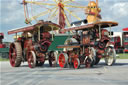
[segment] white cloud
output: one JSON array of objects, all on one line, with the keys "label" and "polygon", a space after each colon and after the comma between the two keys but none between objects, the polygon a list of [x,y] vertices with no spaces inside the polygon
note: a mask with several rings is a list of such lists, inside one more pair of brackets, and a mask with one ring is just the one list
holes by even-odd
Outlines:
[{"label": "white cloud", "polygon": [[7,6],[7,9],[12,10],[16,10],[14,9],[17,5],[17,2],[15,1],[13,1],[9,3],[9,6]]},{"label": "white cloud", "polygon": [[123,2],[119,3],[116,3],[110,8],[115,16],[122,17],[128,16],[128,10],[127,12],[128,8],[128,2]]},{"label": "white cloud", "polygon": [[128,20],[127,22],[128,18],[128,10],[127,12],[128,8],[128,0],[105,0],[101,2],[99,2],[99,6],[101,7],[101,11],[102,19],[106,21],[114,21],[119,23],[119,25],[115,27],[114,27],[113,31],[119,31],[117,32],[122,31],[123,28],[128,27]]},{"label": "white cloud", "polygon": [[1,15],[3,16],[0,16],[2,19],[2,24],[4,24],[15,21],[22,19],[23,15],[23,8],[21,8],[21,4],[17,1],[16,0],[10,1],[6,0],[8,1],[2,1],[1,4],[2,2],[1,7],[2,11],[1,9],[2,14]]},{"label": "white cloud", "polygon": [[5,16],[2,22],[5,23],[7,23],[19,20],[23,18],[24,16],[23,17],[23,12],[21,10],[17,10],[17,11],[12,12],[14,13],[8,13],[10,14],[6,15],[6,19]]}]

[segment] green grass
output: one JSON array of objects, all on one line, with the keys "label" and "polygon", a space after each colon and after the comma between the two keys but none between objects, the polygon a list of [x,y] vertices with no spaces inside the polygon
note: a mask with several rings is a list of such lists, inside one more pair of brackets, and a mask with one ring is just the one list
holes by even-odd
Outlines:
[{"label": "green grass", "polygon": [[119,55],[119,59],[128,59],[128,53],[124,53],[120,54],[116,54]]},{"label": "green grass", "polygon": [[0,61],[9,61],[9,59],[1,58],[0,56]]}]

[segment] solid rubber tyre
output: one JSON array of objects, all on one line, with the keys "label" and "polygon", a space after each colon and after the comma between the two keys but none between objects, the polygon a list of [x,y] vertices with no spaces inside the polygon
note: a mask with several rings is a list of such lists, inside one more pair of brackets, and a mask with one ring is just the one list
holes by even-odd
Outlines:
[{"label": "solid rubber tyre", "polygon": [[57,65],[57,58],[58,56],[56,52],[55,51],[51,51],[49,54],[49,63],[50,67],[56,67]]},{"label": "solid rubber tyre", "polygon": [[116,52],[114,48],[109,46],[109,48],[108,46],[105,54],[106,54],[106,55],[105,59],[104,57],[106,65],[110,66],[114,64],[116,60]]},{"label": "solid rubber tyre", "polygon": [[75,58],[73,63],[73,67],[76,69],[79,69],[80,65],[80,60],[77,58]]},{"label": "solid rubber tyre", "polygon": [[36,56],[34,51],[30,51],[27,53],[27,57],[28,65],[30,68],[34,68],[36,65]]},{"label": "solid rubber tyre", "polygon": [[22,51],[21,44],[18,42],[13,42],[15,43],[11,43],[10,46],[9,53],[9,57],[10,63],[12,67],[19,67],[21,65],[22,59]]},{"label": "solid rubber tyre", "polygon": [[61,53],[59,56],[59,65],[61,68],[65,68],[67,66],[68,60],[68,55],[65,53]]}]

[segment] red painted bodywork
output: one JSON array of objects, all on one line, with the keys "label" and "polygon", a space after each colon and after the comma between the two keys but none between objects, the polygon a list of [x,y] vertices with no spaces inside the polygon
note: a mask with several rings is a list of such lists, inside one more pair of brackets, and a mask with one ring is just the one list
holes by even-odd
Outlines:
[{"label": "red painted bodywork", "polygon": [[128,31],[128,28],[123,28],[123,31]]},{"label": "red painted bodywork", "polygon": [[[15,42],[19,43],[21,43],[17,45],[21,45],[20,47],[22,48],[22,52],[21,50],[23,57],[23,59],[26,61],[28,61],[29,67],[32,68],[32,64],[30,64],[34,62],[33,54],[34,55],[35,55],[37,61],[38,61],[43,64],[44,64],[44,62],[47,58],[46,59],[46,54],[48,51],[49,46],[50,46],[52,41],[51,40],[52,36],[49,31],[57,30],[61,27],[60,26],[54,23],[48,21],[44,22],[45,21],[39,21],[37,24],[26,27],[15,29],[8,31],[8,34],[12,34],[16,33],[17,36],[17,33],[22,32],[21,36],[16,39]],[[10,55],[12,58],[14,57]],[[11,57],[10,60],[11,61],[12,61]],[[11,50],[10,53],[12,53]]]},{"label": "red painted bodywork", "polygon": [[125,45],[123,46],[126,46],[124,50],[124,52],[128,52],[128,42],[127,42],[123,44]]},{"label": "red painted bodywork", "polygon": [[114,46],[114,47],[116,50],[121,47],[121,41],[120,36],[116,36],[118,37],[111,37],[114,38],[110,41]]},{"label": "red painted bodywork", "polygon": [[3,37],[4,39],[4,34],[2,33],[0,33],[0,37]]},{"label": "red painted bodywork", "polygon": [[0,33],[0,48],[5,48],[6,46],[6,45],[2,43],[2,39],[4,38],[4,34],[2,33]]},{"label": "red painted bodywork", "polygon": [[4,44],[0,44],[0,48],[5,48],[7,46]]},{"label": "red painted bodywork", "polygon": [[[124,47],[124,52],[128,52],[128,42],[125,42],[123,43],[125,48]],[[128,38],[128,33],[126,33],[125,33],[123,37],[124,38]],[[123,31],[127,31],[128,32],[128,26],[127,28],[123,28]]]},{"label": "red painted bodywork", "polygon": [[[124,41],[126,42],[123,42],[124,48],[124,52],[128,52],[128,41]],[[123,37],[126,38],[127,38],[128,40],[128,34]]]}]

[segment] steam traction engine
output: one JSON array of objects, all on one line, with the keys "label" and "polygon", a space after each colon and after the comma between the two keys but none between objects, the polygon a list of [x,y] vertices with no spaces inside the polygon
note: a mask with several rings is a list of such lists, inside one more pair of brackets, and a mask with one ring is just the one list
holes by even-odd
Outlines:
[{"label": "steam traction engine", "polygon": [[[94,40],[95,44],[94,42],[94,47],[96,51],[96,54],[95,65],[99,63],[100,59],[103,58],[105,59],[105,63],[110,66],[111,65],[115,63],[116,59],[116,53],[114,47],[115,46],[111,43],[110,38],[111,40],[111,27],[119,25],[118,24],[117,22],[105,21],[100,21],[95,23],[94,24],[94,29],[92,31],[95,39]],[[103,28],[108,28],[109,26],[110,30],[109,31],[106,29]]]},{"label": "steam traction engine", "polygon": [[99,60],[103,57],[105,58],[105,61],[107,65],[112,65],[115,61],[116,55],[115,50],[113,46],[110,42],[109,32],[105,29],[102,28],[110,27],[118,25],[119,24],[115,22],[111,22],[101,21],[95,23],[82,25],[77,27],[73,27],[68,29],[64,29],[63,31],[70,31],[74,30],[75,31],[75,35],[71,38],[70,38],[65,41],[65,45],[60,45],[56,47],[59,48],[64,48],[64,52],[60,53],[59,58],[59,63],[60,67],[64,68],[64,67],[68,66],[72,66],[76,69],[80,67],[81,64],[85,64],[86,67],[91,67],[96,64],[98,64]]},{"label": "steam traction engine", "polygon": [[70,31],[74,30],[75,31],[75,35],[71,38],[69,38],[66,40],[64,45],[60,45],[56,47],[59,48],[64,48],[64,52],[60,53],[59,58],[59,63],[60,67],[64,68],[65,67],[72,67],[72,66],[76,69],[78,69],[79,68],[81,64],[83,64],[87,67],[92,67],[94,65],[95,61],[96,53],[94,48],[92,44],[91,46],[91,41],[90,32],[92,28],[92,27],[91,23],[90,25],[86,25],[82,26],[64,29],[63,31]]},{"label": "steam traction engine", "polygon": [[[27,61],[30,68],[32,68],[36,66],[40,66],[44,64],[45,60],[49,60],[50,67],[51,66],[56,66],[57,61],[56,58],[57,60],[57,55],[55,55],[54,51],[52,51],[48,52],[48,49],[51,44],[51,43],[53,39],[53,34],[49,34],[51,33],[48,31],[58,30],[59,28],[59,26],[58,25],[51,22],[49,22],[39,21],[37,24],[30,26],[19,29],[11,30],[7,33],[10,34],[16,33],[16,37],[17,37],[15,41],[16,42],[14,42],[10,44],[9,55],[10,63],[12,67],[19,67],[22,61]],[[19,38],[17,34],[19,32],[23,32],[21,36]]]}]

